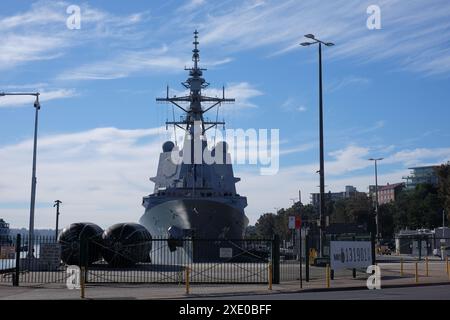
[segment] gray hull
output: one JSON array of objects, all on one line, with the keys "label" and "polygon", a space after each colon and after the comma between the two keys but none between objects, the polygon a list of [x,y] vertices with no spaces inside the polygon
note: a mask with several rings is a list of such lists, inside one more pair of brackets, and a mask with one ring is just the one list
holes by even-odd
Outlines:
[{"label": "gray hull", "polygon": [[[189,248],[178,248],[176,252],[170,253],[165,244],[161,243],[158,251],[166,251],[165,256],[183,254],[185,257],[179,261],[186,261],[186,256],[188,260],[196,262],[217,261],[221,260],[220,248],[224,246],[229,247],[229,242],[225,239],[242,239],[244,235],[245,229],[248,223],[248,219],[242,211],[225,203],[219,201],[200,199],[175,199],[169,200],[147,209],[139,222],[147,228],[153,236],[166,238],[168,228],[172,226],[187,230],[191,230],[193,238],[192,242],[186,242],[184,246],[189,243]],[[152,261],[157,261],[157,257],[153,257]],[[223,241],[217,240],[224,239]]]},{"label": "gray hull", "polygon": [[248,223],[248,219],[242,210],[220,201],[200,199],[172,199],[146,209],[139,222],[147,228],[153,236],[157,236],[166,237],[168,228],[174,226],[183,229],[189,229],[193,231],[193,236],[198,239],[239,239],[243,238],[245,229]]}]

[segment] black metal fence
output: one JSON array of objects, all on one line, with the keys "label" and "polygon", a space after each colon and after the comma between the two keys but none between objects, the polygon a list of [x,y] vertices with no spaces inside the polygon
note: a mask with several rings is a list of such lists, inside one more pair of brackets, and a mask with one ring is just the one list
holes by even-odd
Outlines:
[{"label": "black metal fence", "polygon": [[[76,257],[71,263],[78,266],[84,266],[85,278],[86,283],[184,283],[188,275],[190,283],[267,283],[269,279],[269,265],[277,261],[276,255],[278,251],[273,249],[279,243],[272,239],[239,239],[235,240],[213,239],[193,239],[189,238],[176,240],[163,238],[152,239],[150,245],[151,249],[145,261],[134,261],[133,253],[137,247],[142,249],[142,244],[136,244],[125,246],[107,246],[102,242],[88,241],[83,243],[66,245],[58,243],[54,237],[34,237],[32,241],[32,255],[27,251],[30,246],[28,237],[18,235],[3,241],[0,250],[0,283],[19,284],[26,284],[65,283],[70,276],[67,261],[67,250],[72,250]],[[107,259],[101,258],[92,262],[93,248],[99,249]],[[277,275],[273,275],[273,279],[278,280]]]},{"label": "black metal fence", "polygon": [[[12,285],[27,284],[66,284],[71,275],[68,266],[84,266],[85,281],[92,284],[107,283],[167,283],[178,284],[185,283],[188,276],[190,283],[216,284],[225,283],[257,284],[268,283],[271,275],[273,283],[316,280],[324,279],[325,275],[326,253],[321,260],[317,255],[317,249],[308,236],[286,243],[280,243],[277,237],[273,239],[239,239],[235,240],[213,239],[194,239],[190,238],[180,239],[155,238],[151,240],[149,253],[146,260],[135,260],[133,253],[136,248],[149,248],[141,243],[129,245],[108,246],[101,242],[89,241],[85,243],[62,245],[56,241],[54,237],[34,237],[30,245],[28,236],[16,236],[0,239],[0,284]],[[438,237],[434,235],[402,235],[387,239],[375,239],[376,261],[393,263],[407,260],[415,261],[427,258],[440,260],[450,256],[450,238]],[[324,246],[325,250],[331,241],[354,240],[369,240],[369,238],[349,235],[325,236]],[[67,264],[67,254],[64,250],[74,251],[76,258]],[[102,253],[98,258],[89,258],[94,249]],[[33,247],[32,254],[28,253],[29,247]]]}]

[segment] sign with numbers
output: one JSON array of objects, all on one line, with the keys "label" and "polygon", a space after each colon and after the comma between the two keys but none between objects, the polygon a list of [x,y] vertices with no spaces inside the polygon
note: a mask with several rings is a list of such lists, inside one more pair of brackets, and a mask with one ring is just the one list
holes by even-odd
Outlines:
[{"label": "sign with numbers", "polygon": [[371,257],[371,241],[330,241],[330,263],[331,269],[335,270],[351,268],[366,268],[372,264]]}]

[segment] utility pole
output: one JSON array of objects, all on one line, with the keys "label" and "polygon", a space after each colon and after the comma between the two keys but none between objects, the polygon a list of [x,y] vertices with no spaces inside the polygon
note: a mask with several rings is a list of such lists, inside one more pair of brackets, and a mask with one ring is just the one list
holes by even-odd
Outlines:
[{"label": "utility pole", "polygon": [[322,44],[329,47],[334,45],[334,43],[328,42],[324,42],[318,39],[312,34],[308,34],[304,36],[309,39],[314,40],[311,42],[304,42],[300,44],[303,46],[307,46],[315,44],[319,44],[319,111],[319,129],[320,151],[320,196],[319,219],[320,223],[319,228],[319,256],[322,257],[323,255],[323,216],[325,212],[325,200],[324,193],[325,187],[324,154],[324,148],[323,125],[323,101],[322,78]]},{"label": "utility pole", "polygon": [[55,241],[56,243],[58,238],[59,222],[59,217],[60,213],[59,208],[60,210],[60,204],[62,204],[63,203],[59,200],[55,200],[54,203],[53,207],[56,207],[56,224],[55,237]]},{"label": "utility pole", "polygon": [[377,171],[377,162],[383,160],[383,158],[379,158],[373,159],[375,158],[370,158],[369,161],[374,161],[375,171],[375,218],[376,232],[376,236],[379,241],[381,235],[380,234],[381,229],[379,226],[379,214],[378,209],[379,205],[378,200],[378,190]]},{"label": "utility pole", "polygon": [[445,209],[443,209],[442,212],[442,226],[444,229],[445,225]]},{"label": "utility pole", "polygon": [[31,189],[30,211],[29,224],[28,247],[28,251],[27,258],[34,258],[34,244],[33,246],[34,238],[34,223],[35,209],[36,187],[37,182],[36,173],[36,162],[37,144],[38,122],[38,112],[40,108],[39,98],[40,92],[32,93],[9,93],[1,92],[0,96],[34,96],[35,98],[34,106],[35,110],[34,135],[33,150],[32,172]]}]

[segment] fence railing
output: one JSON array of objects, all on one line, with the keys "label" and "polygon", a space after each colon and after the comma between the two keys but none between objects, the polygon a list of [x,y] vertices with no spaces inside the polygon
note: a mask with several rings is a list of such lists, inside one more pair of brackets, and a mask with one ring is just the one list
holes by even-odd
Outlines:
[{"label": "fence railing", "polygon": [[[268,283],[269,265],[277,260],[275,246],[278,242],[272,239],[194,239],[188,238],[180,239],[154,238],[146,243],[120,244],[106,244],[96,240],[86,240],[76,243],[58,243],[54,237],[33,237],[33,253],[28,252],[29,237],[17,235],[3,242],[0,249],[0,283],[60,283],[66,282],[69,276],[65,270],[71,265],[84,266],[86,283],[186,283],[186,269],[189,268],[189,283]],[[143,260],[137,252],[150,248]],[[272,278],[276,280],[279,275],[274,274]]]},{"label": "fence railing", "polygon": [[[77,245],[58,243],[54,237],[33,237],[33,253],[28,253],[29,243],[27,235],[0,238],[0,283],[17,285],[26,283],[35,284],[58,283],[65,284],[70,275],[66,272],[69,265],[84,266],[86,283],[185,283],[188,274],[190,283],[242,283],[260,284],[269,282],[269,269],[274,284],[282,282],[323,280],[326,274],[325,269],[326,263],[317,258],[317,249],[307,236],[292,243],[280,245],[278,238],[270,239],[194,239],[190,238],[178,239],[154,238],[148,243],[137,243],[126,245],[110,245],[92,240]],[[431,236],[402,236],[386,239],[376,239],[376,262],[395,264],[426,260],[444,260],[450,256],[450,238]],[[355,271],[365,273],[365,270],[346,270],[335,272],[331,270],[332,277],[355,277]],[[329,241],[352,240],[368,240],[363,238],[347,237],[329,237]],[[136,251],[147,249],[146,259],[137,258]],[[68,254],[76,257],[68,263]]]}]

